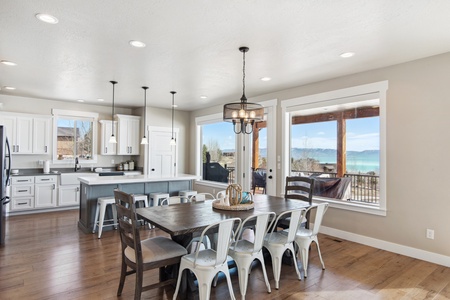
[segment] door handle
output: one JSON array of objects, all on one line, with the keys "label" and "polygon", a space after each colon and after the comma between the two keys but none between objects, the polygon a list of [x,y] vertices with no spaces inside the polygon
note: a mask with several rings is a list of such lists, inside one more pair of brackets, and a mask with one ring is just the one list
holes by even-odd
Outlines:
[{"label": "door handle", "polygon": [[151,171],[155,171],[154,167],[153,169],[152,167]]},{"label": "door handle", "polygon": [[270,179],[272,179],[274,177],[271,175],[267,177]]}]

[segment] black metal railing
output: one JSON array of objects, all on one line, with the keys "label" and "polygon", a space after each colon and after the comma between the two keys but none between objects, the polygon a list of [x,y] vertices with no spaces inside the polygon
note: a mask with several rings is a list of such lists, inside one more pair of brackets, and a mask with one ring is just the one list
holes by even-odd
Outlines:
[{"label": "black metal railing", "polygon": [[[351,198],[345,200],[350,201],[359,202],[371,204],[379,204],[379,176],[377,175],[359,174],[347,173],[343,176],[351,178]],[[324,175],[332,178],[336,177],[337,173],[330,173],[316,172],[306,171],[292,170],[291,174],[295,175],[314,176]]]}]

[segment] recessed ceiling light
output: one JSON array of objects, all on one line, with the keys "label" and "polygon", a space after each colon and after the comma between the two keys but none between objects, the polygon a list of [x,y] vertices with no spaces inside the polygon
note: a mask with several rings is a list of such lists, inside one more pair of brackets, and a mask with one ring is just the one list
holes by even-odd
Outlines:
[{"label": "recessed ceiling light", "polygon": [[103,102],[105,100],[103,98],[99,98],[97,99],[99,102]]},{"label": "recessed ceiling light", "polygon": [[5,60],[1,60],[0,63],[4,64],[5,65],[12,66],[16,66],[17,64],[13,62]]},{"label": "recessed ceiling light", "polygon": [[79,102],[85,102],[83,101],[85,100],[81,99],[76,100]]},{"label": "recessed ceiling light", "polygon": [[17,88],[10,86],[4,86],[4,89],[9,90],[14,90]]},{"label": "recessed ceiling light", "polygon": [[47,23],[52,24],[56,24],[60,21],[57,18],[51,15],[47,14],[46,14],[39,13],[35,15],[36,18],[41,21]]},{"label": "recessed ceiling light", "polygon": [[340,54],[340,57],[345,58],[349,58],[354,56],[356,54],[353,52],[347,52]]},{"label": "recessed ceiling light", "polygon": [[202,99],[206,99],[209,98],[205,95],[201,95],[200,98]]},{"label": "recessed ceiling light", "polygon": [[261,81],[270,81],[271,79],[271,77],[262,77],[261,79],[260,77]]},{"label": "recessed ceiling light", "polygon": [[131,46],[139,48],[142,48],[146,46],[146,44],[140,41],[134,40],[132,40],[129,42]]}]

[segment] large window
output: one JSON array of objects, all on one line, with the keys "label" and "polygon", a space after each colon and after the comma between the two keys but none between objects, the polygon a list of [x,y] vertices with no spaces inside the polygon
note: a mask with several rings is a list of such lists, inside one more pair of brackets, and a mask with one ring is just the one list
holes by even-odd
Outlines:
[{"label": "large window", "polygon": [[200,125],[201,131],[202,165],[202,179],[204,180],[225,183],[231,183],[235,181],[236,155],[236,140],[232,124],[227,122],[216,122],[207,124]]},{"label": "large window", "polygon": [[54,161],[65,162],[72,161],[76,158],[82,161],[87,161],[94,162],[96,159],[95,151],[96,139],[96,128],[97,114],[78,112],[79,113],[59,110],[54,110],[54,145],[56,146],[54,150]]},{"label": "large window", "polygon": [[315,178],[314,199],[322,199],[341,207],[349,207],[353,210],[368,211],[372,208],[377,209],[380,214],[384,214],[386,206],[385,191],[385,121],[384,114],[385,92],[388,85],[384,82],[362,86],[288,100],[282,103],[287,123],[285,123],[287,147],[284,151],[286,158],[284,162],[286,176],[306,176]]}]

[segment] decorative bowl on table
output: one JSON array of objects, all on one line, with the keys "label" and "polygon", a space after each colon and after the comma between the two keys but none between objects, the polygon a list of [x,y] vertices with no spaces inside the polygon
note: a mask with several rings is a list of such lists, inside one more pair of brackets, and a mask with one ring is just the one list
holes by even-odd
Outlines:
[{"label": "decorative bowl on table", "polygon": [[230,184],[227,188],[225,198],[216,200],[212,202],[213,207],[217,209],[228,210],[248,210],[254,208],[254,204],[251,192],[242,192],[242,187],[238,184]]}]

